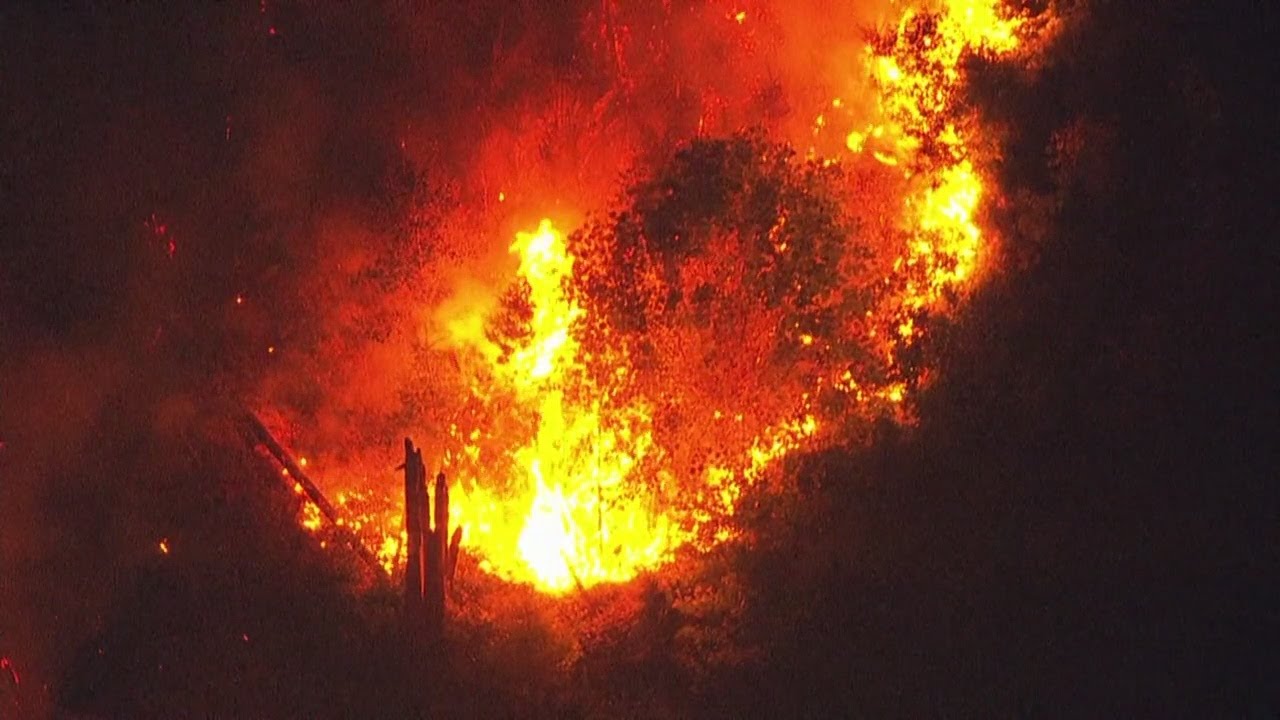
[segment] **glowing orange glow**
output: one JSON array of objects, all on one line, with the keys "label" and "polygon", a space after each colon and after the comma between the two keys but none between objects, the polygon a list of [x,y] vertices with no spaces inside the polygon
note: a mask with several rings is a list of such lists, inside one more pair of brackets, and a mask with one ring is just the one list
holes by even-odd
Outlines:
[{"label": "glowing orange glow", "polygon": [[301,524],[308,530],[314,532],[320,529],[323,520],[320,508],[314,503],[310,501],[304,501],[302,509],[302,517]]},{"label": "glowing orange glow", "polygon": [[7,672],[14,686],[17,686],[21,684],[21,678],[12,660],[8,657],[0,657],[0,670]]},{"label": "glowing orange glow", "polygon": [[158,543],[158,547],[161,553],[162,554],[166,555],[170,553],[170,546],[168,538],[161,538]]}]

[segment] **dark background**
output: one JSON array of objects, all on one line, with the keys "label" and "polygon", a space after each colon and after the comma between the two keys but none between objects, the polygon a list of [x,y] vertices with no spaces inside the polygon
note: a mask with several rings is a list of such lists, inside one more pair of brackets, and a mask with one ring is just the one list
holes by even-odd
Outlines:
[{"label": "dark background", "polygon": [[[740,640],[765,654],[693,679],[653,655],[559,687],[533,653],[500,672],[474,659],[448,713],[523,716],[613,713],[659,716],[1109,715],[1273,717],[1280,709],[1280,526],[1275,483],[1273,338],[1277,217],[1276,61],[1267,52],[1275,17],[1264,6],[1100,1],[1061,8],[1086,21],[1063,37],[1031,82],[989,68],[975,75],[974,102],[1009,133],[1001,177],[1005,201],[991,216],[1005,238],[1001,273],[983,287],[937,348],[941,379],[920,401],[920,426],[908,434],[885,427],[869,450],[818,457],[803,468],[806,492],[737,568],[746,598]],[[451,55],[424,61],[401,43],[392,8],[284,10],[245,24],[243,8],[85,2],[54,6],[13,4],[0,11],[0,558],[0,652],[26,673],[3,718],[58,712],[94,717],[409,715],[423,706],[404,686],[389,594],[351,592],[350,572],[296,529],[290,497],[261,479],[272,470],[242,446],[218,405],[249,388],[266,360],[233,349],[283,331],[267,320],[249,330],[225,320],[224,300],[244,287],[274,287],[263,301],[287,318],[295,289],[280,272],[299,260],[312,219],[341,206],[375,222],[401,213],[393,125],[405,97],[448,115],[447,71],[480,73],[493,7],[432,6],[440,17],[465,17]],[[317,109],[290,89],[319,83],[330,102]],[[154,553],[159,536],[183,550],[169,562]]]}]

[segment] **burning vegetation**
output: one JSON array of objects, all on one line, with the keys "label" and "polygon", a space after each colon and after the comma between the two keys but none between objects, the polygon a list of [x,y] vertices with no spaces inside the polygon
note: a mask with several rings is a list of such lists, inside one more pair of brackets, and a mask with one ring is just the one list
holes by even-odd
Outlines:
[{"label": "burning vegetation", "polygon": [[[822,38],[850,59],[836,72],[818,67],[819,87],[790,87],[784,77],[760,76],[744,88],[688,65],[682,48],[689,30],[715,31],[709,45],[735,61],[779,68],[766,49],[787,38],[789,16],[768,11],[666,8],[653,17],[614,2],[597,7],[596,59],[576,61],[599,75],[592,83],[558,87],[548,104],[524,97],[514,129],[490,134],[488,146],[517,158],[505,181],[490,174],[503,163],[482,161],[473,185],[486,199],[444,214],[441,225],[417,230],[412,242],[435,243],[441,256],[407,272],[406,283],[432,287],[398,296],[402,361],[387,380],[395,409],[380,408],[375,433],[390,451],[397,433],[420,437],[428,466],[449,476],[451,522],[463,530],[463,549],[483,571],[551,593],[630,579],[671,561],[682,548],[705,549],[736,535],[738,502],[787,454],[850,442],[877,417],[909,422],[913,395],[931,377],[925,353],[932,319],[951,312],[981,275],[991,239],[981,223],[992,189],[986,173],[998,146],[965,103],[967,62],[1029,57],[1043,22],[989,0],[949,0],[920,6],[888,6],[875,25],[849,26],[839,39]],[[404,522],[389,454],[331,446],[333,413],[356,417],[336,400],[322,416],[269,389],[260,398],[277,432],[318,460],[314,471],[338,507],[334,517],[376,551],[386,572],[396,573],[404,559]],[[506,262],[459,237],[514,226]],[[595,159],[631,168],[619,195]],[[671,103],[667,126],[655,134],[645,102]],[[302,523],[318,531],[321,515],[308,499]],[[640,65],[641,43],[653,57]],[[664,71],[679,68],[674,86]],[[681,115],[696,109],[696,125]]]}]

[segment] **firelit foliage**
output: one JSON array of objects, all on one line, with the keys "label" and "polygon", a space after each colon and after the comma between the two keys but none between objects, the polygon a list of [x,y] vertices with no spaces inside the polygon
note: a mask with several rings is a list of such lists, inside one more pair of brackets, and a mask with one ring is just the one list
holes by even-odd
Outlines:
[{"label": "firelit foliage", "polygon": [[770,342],[752,346],[763,355],[754,359],[766,364],[795,360],[795,351],[816,337],[841,345],[846,318],[860,318],[867,306],[869,281],[858,277],[867,250],[858,243],[856,229],[842,203],[843,175],[839,167],[798,160],[789,146],[767,142],[757,134],[743,133],[724,139],[698,139],[681,150],[649,177],[634,184],[624,198],[624,208],[605,219],[588,225],[574,239],[573,245],[581,260],[574,288],[595,311],[597,325],[621,336],[640,360],[655,354],[657,338],[669,330],[689,340],[687,330],[695,330],[703,350],[737,347],[745,334],[766,334]]},{"label": "firelit foliage", "polygon": [[651,323],[670,324],[685,310],[693,323],[703,328],[714,322],[717,305],[749,305],[764,311],[781,309],[790,329],[800,333],[822,332],[831,325],[830,315],[850,300],[846,278],[866,252],[852,241],[856,233],[837,196],[842,174],[838,167],[798,161],[788,146],[771,143],[754,134],[739,134],[730,138],[695,140],[647,179],[637,182],[624,197],[625,208],[601,222],[588,225],[575,240],[576,250],[588,259],[578,289],[605,310],[614,328],[642,331]]}]

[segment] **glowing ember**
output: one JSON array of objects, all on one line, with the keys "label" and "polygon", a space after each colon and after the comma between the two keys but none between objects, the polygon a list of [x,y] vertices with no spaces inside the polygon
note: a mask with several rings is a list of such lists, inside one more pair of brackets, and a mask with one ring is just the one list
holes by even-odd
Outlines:
[{"label": "glowing ember", "polygon": [[12,689],[17,689],[21,684],[21,677],[19,674],[14,662],[8,657],[0,657],[0,672],[7,676],[5,679]]},{"label": "glowing ember", "polygon": [[314,503],[308,500],[304,502],[302,510],[302,517],[301,524],[310,531],[315,532],[321,528],[323,521],[323,517],[320,508]]}]

